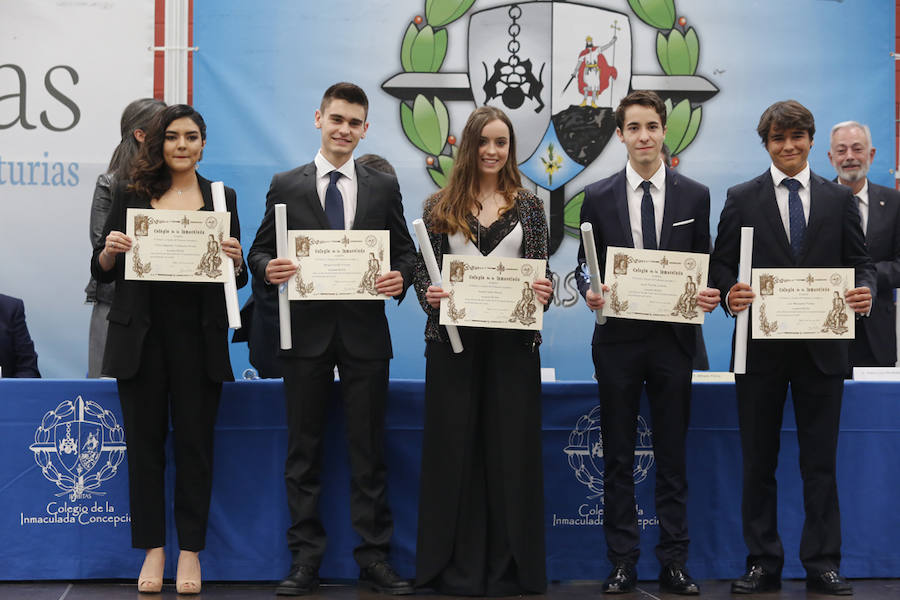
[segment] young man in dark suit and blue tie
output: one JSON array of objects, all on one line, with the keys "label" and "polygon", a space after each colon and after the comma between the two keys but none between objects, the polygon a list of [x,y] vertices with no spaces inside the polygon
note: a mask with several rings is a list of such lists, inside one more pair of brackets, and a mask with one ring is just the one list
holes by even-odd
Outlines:
[{"label": "young man in dark suit and blue tie", "polygon": [[[852,595],[852,586],[839,574],[841,537],[836,478],[836,454],[844,376],[848,363],[848,342],[837,340],[748,340],[746,374],[735,375],[743,464],[742,518],[744,539],[748,549],[745,574],[732,584],[732,593],[749,594],[779,590],[785,553],[777,529],[777,488],[775,476],[786,393],[790,384],[796,422],[806,518],[802,532],[799,555],[807,574],[807,590],[834,595]],[[755,294],[750,284],[737,282],[741,227],[754,227],[752,267],[855,267],[855,286],[844,294],[846,302],[857,315],[870,311],[876,272],[867,254],[857,207],[849,190],[812,173],[807,162],[815,131],[814,117],[801,103],[791,100],[773,103],[763,114],[756,129],[773,163],[762,175],[728,190],[710,266],[712,279],[720,290],[726,310],[733,315],[749,308]]]},{"label": "young man in dark suit and blue tie", "polygon": [[[634,590],[637,579],[636,565],[639,554],[639,531],[635,506],[633,471],[637,417],[642,388],[646,390],[651,410],[654,452],[657,464],[656,507],[661,538],[655,552],[661,564],[660,587],[665,592],[689,595],[699,594],[699,587],[685,569],[689,539],[686,514],[687,486],[685,456],[685,440],[688,426],[693,363],[697,336],[694,325],[610,318],[605,325],[595,325],[592,342],[593,360],[600,393],[604,467],[604,527],[609,559],[615,566],[603,585],[603,593],[626,593]],[[709,253],[709,188],[665,167],[661,156],[666,120],[665,105],[655,92],[636,91],[623,98],[616,111],[617,134],[628,150],[628,161],[624,170],[586,187],[580,222],[591,222],[600,265],[603,270],[608,246]],[[604,307],[604,295],[592,293],[583,244],[579,249],[576,276],[579,289],[592,311]],[[719,303],[719,292],[700,283],[697,304],[708,313]]]},{"label": "young man in dark suit and blue tie", "polygon": [[896,334],[896,309],[894,299],[894,289],[900,287],[900,193],[895,189],[875,184],[868,180],[867,175],[876,151],[872,144],[869,127],[852,120],[836,124],[831,131],[831,144],[828,156],[837,173],[837,182],[850,188],[859,207],[862,226],[868,252],[875,266],[877,274],[877,294],[869,318],[857,322],[855,339],[850,342],[850,366],[894,367],[897,361]]},{"label": "young man in dark suit and blue tie", "polygon": [[[281,595],[312,594],[318,586],[318,569],[325,551],[326,537],[317,509],[321,489],[320,474],[321,450],[335,366],[339,368],[351,467],[351,520],[362,541],[353,554],[360,567],[360,583],[385,594],[408,594],[414,591],[409,581],[399,578],[386,559],[393,526],[387,499],[383,443],[384,421],[392,347],[383,301],[305,301],[291,303],[292,349],[281,351],[289,437],[285,476],[291,524],[286,535],[293,559],[291,571],[275,590]],[[375,280],[376,291],[401,301],[413,277],[414,247],[405,221],[397,178],[356,164],[352,153],[367,131],[368,100],[363,90],[351,83],[338,83],[327,90],[315,115],[315,126],[321,130],[321,147],[313,162],[274,176],[267,196],[266,211],[248,258],[254,277],[276,286],[287,281],[297,268],[290,259],[276,259],[274,205],[286,203],[288,229],[353,229],[390,231],[390,271]]]}]

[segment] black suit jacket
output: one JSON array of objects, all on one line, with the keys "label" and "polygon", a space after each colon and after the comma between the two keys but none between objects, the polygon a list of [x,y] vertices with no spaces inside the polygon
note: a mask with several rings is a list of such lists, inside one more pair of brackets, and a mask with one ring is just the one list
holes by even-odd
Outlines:
[{"label": "black suit jacket", "polygon": [[860,320],[856,325],[864,328],[872,354],[882,366],[892,366],[897,362],[896,341],[896,312],[893,289],[900,287],[900,192],[888,187],[877,185],[868,181],[869,204],[868,227],[865,235],[868,252],[876,268],[878,289],[869,318]]},{"label": "black suit jacket", "polygon": [[[710,248],[709,218],[710,200],[708,187],[666,168],[663,219],[658,248],[662,250],[708,253]],[[580,221],[592,223],[601,274],[605,282],[605,265],[608,246],[634,247],[628,210],[626,174],[624,170],[586,187]],[[595,325],[592,344],[599,344],[638,340],[646,336],[650,328],[658,324],[635,320],[608,318],[605,325]],[[691,357],[696,353],[696,325],[670,324],[680,344]],[[583,297],[590,287],[589,276],[586,265],[584,247],[580,244],[578,254],[578,267],[575,271],[578,288]],[[698,281],[698,288],[706,285]]]},{"label": "black suit jacket", "polygon": [[[128,379],[137,374],[145,337],[150,326],[150,298],[149,287],[154,283],[124,279],[125,253],[117,254],[115,267],[104,272],[99,264],[99,256],[104,247],[106,238],[111,230],[126,232],[126,208],[150,208],[150,200],[127,189],[129,182],[116,182],[113,202],[102,235],[95,246],[91,262],[91,273],[98,282],[116,281],[115,293],[108,317],[109,325],[102,374],[120,379]],[[203,294],[202,320],[207,374],[212,381],[233,381],[227,342],[227,315],[222,284],[195,283],[190,285],[202,286]],[[240,241],[240,230],[234,189],[225,187],[226,207],[230,215],[230,235]],[[213,210],[211,182],[197,174],[197,178],[204,201],[203,210]],[[247,268],[242,270],[236,281],[237,287],[243,287],[248,281]]]},{"label": "black suit jacket", "polygon": [[27,328],[23,300],[0,294],[0,367],[1,371],[0,375],[4,378],[41,378],[37,363],[37,356]]},{"label": "black suit jacket", "polygon": [[[292,349],[280,352],[285,355],[310,358],[324,354],[338,328],[344,345],[352,356],[363,359],[388,359],[393,356],[389,331],[383,301],[313,301],[291,301]],[[274,206],[281,203],[286,205],[288,230],[309,230],[330,228],[316,188],[316,167],[313,162],[289,171],[277,174],[272,179],[266,202],[266,211],[248,256],[248,262],[255,278],[265,282],[266,264],[276,257],[276,246]],[[353,226],[356,230],[388,230],[390,234],[390,250],[391,270],[399,271],[403,278],[403,291],[397,301],[402,300],[413,277],[415,251],[403,213],[402,200],[396,178],[356,163],[357,203]]]},{"label": "black suit jacket", "polygon": [[[758,177],[729,189],[721,216],[710,268],[712,280],[718,289],[727,312],[727,293],[737,281],[741,227],[754,227],[752,264],[754,268],[773,267],[855,267],[857,287],[868,286],[874,295],[876,291],[875,269],[866,251],[857,208],[848,188],[835,184],[813,173],[810,177],[810,211],[805,239],[806,247],[801,257],[795,261],[777,205],[773,179],[768,169]],[[771,371],[788,355],[793,344],[805,344],[817,368],[826,375],[844,375],[848,367],[848,342],[833,340],[774,341],[748,339],[747,374]]]}]

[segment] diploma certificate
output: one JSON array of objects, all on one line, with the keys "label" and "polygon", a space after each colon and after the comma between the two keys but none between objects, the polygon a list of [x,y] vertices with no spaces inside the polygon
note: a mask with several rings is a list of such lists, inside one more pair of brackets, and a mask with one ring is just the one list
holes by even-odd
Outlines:
[{"label": "diploma certificate", "polygon": [[609,246],[607,250],[605,273],[605,283],[610,287],[603,310],[607,317],[680,323],[703,324],[705,312],[697,305],[698,291],[705,287],[709,258],[708,254],[662,250],[649,250]]},{"label": "diploma certificate", "polygon": [[128,208],[126,212],[126,233],[133,241],[132,248],[125,255],[125,280],[226,283],[225,255],[221,247],[222,241],[230,237],[230,217],[229,212],[165,210]]},{"label": "diploma certificate", "polygon": [[441,301],[439,324],[448,325],[509,329],[540,330],[542,326],[544,307],[537,299],[531,285],[534,280],[545,276],[546,261],[541,259],[528,259],[471,255],[443,255],[442,274],[442,286],[451,296]]},{"label": "diploma certificate", "polygon": [[384,230],[288,230],[288,248],[299,268],[287,283],[289,300],[383,300],[389,297],[375,291],[375,281],[390,270],[390,255],[389,232]]},{"label": "diploma certificate", "polygon": [[751,278],[751,285],[756,295],[752,304],[752,339],[853,339],[855,335],[855,315],[844,299],[845,291],[854,288],[855,277],[853,268],[753,268]]}]

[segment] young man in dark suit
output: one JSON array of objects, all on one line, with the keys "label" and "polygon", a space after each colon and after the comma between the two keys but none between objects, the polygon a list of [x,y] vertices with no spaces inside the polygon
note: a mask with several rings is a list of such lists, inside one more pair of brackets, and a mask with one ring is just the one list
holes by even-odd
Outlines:
[{"label": "young man in dark suit", "polygon": [[[747,594],[780,590],[784,552],[777,528],[777,490],[775,477],[786,392],[790,384],[797,427],[806,516],[800,546],[800,559],[807,572],[807,590],[829,594],[852,594],[852,587],[839,573],[841,535],[835,469],[843,380],[848,364],[848,342],[835,340],[748,340],[746,374],[735,376],[743,462],[742,516],[744,539],[748,549],[745,574],[732,584],[732,593]],[[811,172],[807,160],[816,130],[812,113],[798,102],[792,100],[773,103],[763,114],[756,129],[773,163],[762,175],[728,190],[710,266],[712,279],[720,290],[726,310],[733,315],[749,308],[755,294],[750,284],[737,282],[741,227],[754,227],[752,267],[855,267],[857,286],[845,292],[846,303],[858,314],[866,314],[871,306],[871,290],[875,290],[875,270],[866,252],[857,208],[850,191]]]},{"label": "young man in dark suit", "polygon": [[[696,351],[696,325],[609,318],[604,326],[594,325],[592,352],[601,399],[605,497],[604,526],[609,559],[615,566],[603,585],[603,593],[626,593],[636,588],[636,565],[639,553],[639,532],[635,507],[633,471],[637,419],[642,388],[646,387],[652,415],[654,454],[657,462],[656,507],[660,525],[660,540],[655,552],[661,564],[660,587],[665,592],[694,595],[700,590],[685,569],[689,539],[687,530],[685,442],[689,418],[693,358]],[[617,134],[628,150],[628,161],[624,170],[586,187],[580,222],[591,222],[601,269],[605,266],[608,246],[709,253],[709,188],[666,168],[660,155],[665,135],[666,112],[664,103],[654,92],[634,91],[623,99],[616,110]],[[603,307],[604,295],[592,293],[583,244],[579,249],[576,276],[579,289],[592,311]],[[719,303],[719,291],[699,285],[698,305],[708,313]]]},{"label": "young man in dark suit", "polygon": [[896,336],[896,310],[894,300],[894,289],[900,286],[900,192],[891,188],[874,184],[866,178],[876,150],[872,145],[871,134],[868,127],[852,120],[836,124],[831,131],[831,144],[828,156],[837,173],[837,182],[850,188],[859,208],[863,231],[868,251],[877,271],[877,294],[869,318],[857,322],[855,339],[850,343],[850,366],[869,366],[892,367],[897,363]]},{"label": "young man in dark suit", "polygon": [[[387,501],[383,440],[384,420],[392,348],[383,301],[305,301],[291,303],[292,349],[281,352],[289,434],[285,476],[291,523],[287,536],[294,563],[288,577],[277,586],[278,595],[302,595],[314,592],[318,585],[318,569],[326,546],[326,536],[318,514],[322,441],[335,367],[339,367],[351,466],[351,520],[362,541],[353,554],[361,569],[360,582],[378,591],[393,594],[412,594],[412,585],[394,572],[387,559],[393,524]],[[321,147],[313,162],[274,176],[267,197],[266,211],[247,260],[255,277],[276,286],[287,281],[297,268],[290,259],[276,259],[274,205],[286,203],[288,229],[376,229],[389,230],[391,270],[375,281],[377,291],[401,301],[413,277],[414,248],[404,216],[397,178],[361,166],[353,160],[353,151],[366,133],[368,101],[364,91],[351,83],[338,83],[326,90],[319,110],[315,112],[315,126],[321,130]]]}]

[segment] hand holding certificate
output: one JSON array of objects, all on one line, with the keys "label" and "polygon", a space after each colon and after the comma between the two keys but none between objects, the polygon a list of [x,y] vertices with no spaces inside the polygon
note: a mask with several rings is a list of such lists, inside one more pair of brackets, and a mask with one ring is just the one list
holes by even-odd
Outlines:
[{"label": "hand holding certificate", "polygon": [[606,283],[610,288],[604,308],[604,313],[607,317],[681,323],[702,324],[705,312],[713,309],[717,301],[704,289],[709,259],[708,254],[659,250],[648,250],[610,246],[607,250]]},{"label": "hand holding certificate", "polygon": [[129,280],[225,283],[228,279],[227,258],[222,248],[222,242],[230,237],[230,218],[227,212],[169,210],[128,208],[126,214],[126,233],[133,242],[125,257],[125,279]]},{"label": "hand holding certificate", "polygon": [[752,270],[752,284],[757,293],[753,301],[752,339],[853,339],[855,335],[855,321],[854,312],[846,298],[854,281],[854,270],[850,268],[767,268]]},{"label": "hand holding certificate", "polygon": [[[445,302],[441,302],[440,325],[472,326],[505,329],[541,330],[543,318],[543,306],[533,286],[536,279],[543,279],[546,266],[545,260],[473,255],[447,255],[443,257],[442,281],[444,291],[450,295]],[[549,294],[543,288],[541,294]]]},{"label": "hand holding certificate", "polygon": [[390,233],[385,230],[289,230],[288,235],[288,247],[297,266],[296,272],[288,282],[288,292],[290,300],[383,300],[390,297],[377,289],[376,282],[390,270]]}]

